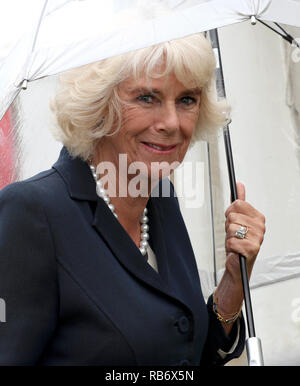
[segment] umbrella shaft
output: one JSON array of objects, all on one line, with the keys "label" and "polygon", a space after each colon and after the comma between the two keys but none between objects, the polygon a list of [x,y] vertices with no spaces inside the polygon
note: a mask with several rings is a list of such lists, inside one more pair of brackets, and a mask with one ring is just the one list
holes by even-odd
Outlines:
[{"label": "umbrella shaft", "polygon": [[250,338],[256,337],[252,308],[250,292],[248,275],[247,272],[246,260],[244,256],[240,255],[239,254],[239,259],[240,263],[242,280],[243,284],[244,294],[245,303],[245,307],[247,318],[248,334]]},{"label": "umbrella shaft", "polygon": [[[248,271],[247,270],[246,259],[243,255],[239,255],[241,274],[244,293],[245,308],[247,317],[247,321],[248,331],[249,337],[255,337],[255,330],[251,299],[249,285]],[[230,134],[228,126],[224,130],[224,138],[228,169],[230,185],[232,202],[238,199],[237,192],[235,175],[233,158],[231,145]]]},{"label": "umbrella shaft", "polygon": [[[249,285],[249,280],[245,257],[239,254],[240,267],[243,287],[245,307],[247,319],[248,333],[249,337],[255,337],[255,331],[253,314],[251,300]],[[223,133],[225,146],[227,161],[232,202],[238,199],[237,192],[236,181],[235,174],[231,143],[229,127],[228,125],[224,128]],[[223,71],[222,60],[219,41],[218,33],[217,29],[210,31],[210,39],[211,39],[213,48],[218,50],[219,63],[217,71],[218,71],[218,92],[220,97],[226,97],[226,92]]]}]

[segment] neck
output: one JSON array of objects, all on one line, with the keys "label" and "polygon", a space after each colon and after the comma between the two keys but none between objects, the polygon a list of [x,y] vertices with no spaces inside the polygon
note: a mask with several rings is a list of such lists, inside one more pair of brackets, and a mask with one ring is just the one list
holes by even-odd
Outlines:
[{"label": "neck", "polygon": [[146,215],[147,210],[145,209],[150,195],[144,193],[133,197],[130,195],[130,191],[126,190],[129,194],[122,195],[115,192],[124,192],[124,186],[127,188],[129,184],[126,178],[117,179],[115,173],[104,175],[98,169],[95,165],[89,166],[97,184],[97,194],[101,196],[117,218],[120,223],[138,247],[144,256],[147,252],[147,248],[148,244],[147,241],[149,238],[148,231],[148,219]]},{"label": "neck", "polygon": [[[110,201],[114,206],[120,222],[127,231],[131,234],[136,234],[140,233],[140,218],[146,206],[151,193],[151,183],[149,183],[148,179],[141,182],[141,176],[138,174],[129,174],[128,171],[119,164],[120,159],[112,159],[112,153],[107,150],[105,146],[100,146],[101,142],[100,142],[91,163],[96,169],[98,175],[98,179],[100,179],[105,190],[110,199]],[[133,180],[138,177],[140,182],[136,185]]]},{"label": "neck", "polygon": [[140,243],[141,232],[141,228],[140,219],[147,204],[148,198],[116,197],[111,199],[111,203],[115,206],[115,211],[118,215],[118,219],[123,227],[131,237],[138,247]]}]

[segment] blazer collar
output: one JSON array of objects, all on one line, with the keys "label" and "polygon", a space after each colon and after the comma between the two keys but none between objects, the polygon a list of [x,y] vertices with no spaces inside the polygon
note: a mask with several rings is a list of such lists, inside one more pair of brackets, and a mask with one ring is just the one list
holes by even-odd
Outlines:
[{"label": "blazer collar", "polygon": [[97,196],[94,179],[90,171],[88,164],[79,158],[72,158],[64,146],[58,160],[53,166],[64,180],[71,198],[96,202],[96,207],[93,220],[92,225],[106,242],[115,256],[131,273],[151,286],[173,297],[174,295],[168,285],[168,255],[163,233],[163,226],[161,222],[159,202],[159,197],[150,197],[147,206],[149,214],[150,232],[150,244],[156,255],[157,259],[159,274],[151,267],[141,255],[139,250],[124,228],[112,214],[105,202]]},{"label": "blazer collar", "polygon": [[114,255],[124,267],[137,277],[145,282],[149,285],[161,291],[169,293],[167,286],[168,280],[168,258],[165,247],[165,243],[163,239],[161,226],[159,217],[157,215],[157,210],[156,206],[150,198],[147,205],[149,213],[150,233],[150,244],[156,255],[157,259],[159,274],[148,264],[146,260],[141,254],[138,248],[126,231],[116,218],[112,214],[110,210],[101,198],[97,205],[93,223],[93,226],[105,241]]},{"label": "blazer collar", "polygon": [[96,192],[94,179],[90,171],[88,164],[79,158],[72,158],[69,153],[65,146],[63,147],[60,153],[60,155],[56,163],[52,166],[60,175],[63,179],[66,184],[69,193],[71,197],[80,200],[97,201],[98,197]]}]

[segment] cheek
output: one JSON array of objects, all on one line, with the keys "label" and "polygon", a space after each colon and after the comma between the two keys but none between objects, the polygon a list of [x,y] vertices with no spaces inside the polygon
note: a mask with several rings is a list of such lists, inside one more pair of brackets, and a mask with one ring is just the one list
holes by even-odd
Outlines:
[{"label": "cheek", "polygon": [[122,115],[122,128],[126,129],[130,128],[134,129],[135,127],[138,131],[139,128],[142,129],[142,125],[150,121],[147,112],[138,107],[132,106],[125,106],[127,107],[123,108]]},{"label": "cheek", "polygon": [[187,126],[192,127],[196,124],[199,118],[200,111],[199,107],[195,107],[194,109],[189,110],[185,110],[181,112],[181,120],[184,121]]},{"label": "cheek", "polygon": [[180,163],[183,160],[188,149],[194,134],[195,130],[198,120],[198,115],[199,114],[195,113],[194,114],[190,113],[191,114],[186,115],[184,121],[182,121],[181,130],[184,140],[180,149],[180,155],[179,157],[181,158]]},{"label": "cheek", "polygon": [[197,110],[192,113],[191,112],[190,118],[190,122],[194,129],[199,119],[200,113],[200,108],[197,109]]},{"label": "cheek", "polygon": [[189,147],[190,143],[190,139],[188,140],[186,140],[180,148],[178,153],[176,161],[177,161],[181,164],[183,161],[185,157]]},{"label": "cheek", "polygon": [[192,139],[198,120],[198,114],[196,113],[189,113],[191,114],[187,114],[182,121],[182,128],[183,134],[187,141],[189,141]]}]

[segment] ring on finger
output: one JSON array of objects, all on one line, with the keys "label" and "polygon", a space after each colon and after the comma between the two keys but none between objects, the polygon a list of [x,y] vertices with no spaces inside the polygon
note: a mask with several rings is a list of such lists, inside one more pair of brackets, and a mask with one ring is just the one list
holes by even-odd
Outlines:
[{"label": "ring on finger", "polygon": [[246,236],[248,232],[248,227],[246,226],[242,226],[235,232],[234,236],[239,239],[244,239]]}]

